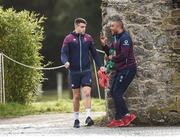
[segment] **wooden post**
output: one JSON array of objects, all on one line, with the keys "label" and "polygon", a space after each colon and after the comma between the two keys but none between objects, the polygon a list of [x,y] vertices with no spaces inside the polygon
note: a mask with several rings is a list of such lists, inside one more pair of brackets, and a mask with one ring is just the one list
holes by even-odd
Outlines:
[{"label": "wooden post", "polygon": [[63,84],[62,79],[62,75],[63,74],[59,73],[57,75],[57,87],[58,99],[61,99],[62,97]]},{"label": "wooden post", "polygon": [[5,86],[4,73],[4,57],[2,53],[2,83],[3,87],[2,85],[3,89],[3,101],[4,105],[6,100],[5,99]]},{"label": "wooden post", "polygon": [[5,91],[4,78],[4,58],[2,53],[0,53],[0,103],[4,103],[5,105]]},{"label": "wooden post", "polygon": [[101,99],[100,89],[99,84],[97,73],[96,64],[95,66],[95,61],[93,60],[94,71],[95,73],[96,82],[98,93],[99,99]]},{"label": "wooden post", "polygon": [[3,103],[3,92],[2,89],[3,91],[2,84],[2,56],[1,58],[2,54],[0,52],[0,103]]}]

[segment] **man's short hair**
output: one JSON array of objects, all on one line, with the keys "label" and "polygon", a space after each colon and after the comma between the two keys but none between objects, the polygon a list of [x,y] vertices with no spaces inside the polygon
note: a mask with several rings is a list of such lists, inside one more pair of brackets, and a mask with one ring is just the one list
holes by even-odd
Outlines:
[{"label": "man's short hair", "polygon": [[81,18],[77,18],[74,20],[74,24],[77,25],[81,23],[87,24],[87,21],[85,19]]},{"label": "man's short hair", "polygon": [[119,15],[114,15],[110,17],[109,20],[113,22],[118,22],[124,30],[124,25],[122,19]]}]

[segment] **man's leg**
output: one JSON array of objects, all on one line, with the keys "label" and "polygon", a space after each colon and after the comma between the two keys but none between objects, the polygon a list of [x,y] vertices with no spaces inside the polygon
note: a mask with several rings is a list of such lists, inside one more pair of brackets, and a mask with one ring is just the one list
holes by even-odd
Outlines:
[{"label": "man's leg", "polygon": [[118,120],[122,118],[122,117],[128,113],[129,113],[127,106],[123,97],[123,96],[125,92],[126,91],[124,87],[120,87],[120,85],[115,85],[117,86],[113,92],[116,92],[112,94],[114,95],[113,98],[115,103],[116,109],[115,119]]},{"label": "man's leg", "polygon": [[[78,112],[79,114],[80,100],[80,88],[76,88],[78,89],[73,89],[73,108],[74,112]],[[79,117],[78,117],[74,119],[79,119]]]},{"label": "man's leg", "polygon": [[[123,116],[127,114],[128,112],[129,114],[127,106],[124,99],[123,100],[123,96],[131,82],[132,82],[135,76],[136,72],[136,68],[132,69],[130,69],[126,70],[121,73],[120,74],[118,80],[118,82],[114,91],[116,95],[116,99],[118,103],[118,107],[119,109],[117,110],[122,111],[117,113],[122,113],[119,115]],[[118,99],[119,98],[121,99]]]},{"label": "man's leg", "polygon": [[[124,118],[125,115],[129,115],[129,112],[126,104],[124,98],[123,100],[123,96],[130,83],[131,83],[135,75],[136,71],[136,69],[131,69],[133,70],[125,70],[121,72],[119,72],[119,73],[116,80],[117,81],[114,86],[113,91],[113,97],[115,102],[116,110],[116,114],[115,118],[117,119],[121,119]],[[130,120],[131,122],[134,118],[131,120]],[[129,121],[128,123],[130,124]],[[127,123],[126,125],[128,125]]]},{"label": "man's leg", "polygon": [[123,118],[125,115],[129,113],[127,106],[124,99],[123,100],[123,96],[128,86],[132,80],[126,78],[128,78],[129,71],[127,70],[125,70],[117,73],[116,74],[113,79],[113,83],[111,88],[112,96],[113,97],[116,109],[115,120],[114,120],[109,124],[106,126],[111,127],[118,127],[125,126]]},{"label": "man's leg", "polygon": [[73,103],[74,117],[74,122],[75,120],[74,125],[75,128],[79,128],[80,127],[79,122],[80,124],[79,119],[79,115],[80,101],[80,88],[76,88],[78,89],[73,89]]},{"label": "man's leg", "polygon": [[80,75],[79,73],[75,73],[71,72],[69,73],[70,75],[71,86],[73,93],[73,105],[74,115],[73,113],[74,117],[74,126],[75,128],[79,128],[80,127],[79,116],[80,99]]},{"label": "man's leg", "polygon": [[112,90],[113,94],[113,96],[116,108],[116,112],[115,119],[117,119],[117,120],[122,118],[122,117],[128,113],[129,113],[127,106],[124,99],[123,100],[123,96],[130,83],[132,80],[132,78],[128,78],[128,74],[130,73],[129,70],[124,70],[120,72],[117,75],[116,81],[114,85]]},{"label": "man's leg", "polygon": [[[125,80],[127,82],[124,83],[124,87],[125,87],[124,91],[126,91],[126,90],[131,82],[132,82],[135,76],[136,72],[136,68],[132,68],[134,69],[129,69],[129,74],[128,72],[127,76]],[[124,126],[128,126],[136,117],[136,115],[128,113],[125,115],[124,115],[122,119],[124,123]]]},{"label": "man's leg", "polygon": [[85,86],[82,88],[84,99],[84,104],[86,111],[86,118],[89,117],[91,117],[91,87],[87,86]]},{"label": "man's leg", "polygon": [[92,78],[91,71],[86,71],[88,72],[84,72],[83,75],[81,82],[83,88],[82,88],[84,99],[84,104],[86,112],[86,119],[85,124],[88,126],[90,126],[94,124],[93,120],[91,118],[91,86]]},{"label": "man's leg", "polygon": [[92,119],[91,118],[91,87],[87,86],[85,86],[81,89],[83,90],[84,100],[84,104],[86,112],[86,119],[85,124],[88,126],[92,126],[94,123]]}]

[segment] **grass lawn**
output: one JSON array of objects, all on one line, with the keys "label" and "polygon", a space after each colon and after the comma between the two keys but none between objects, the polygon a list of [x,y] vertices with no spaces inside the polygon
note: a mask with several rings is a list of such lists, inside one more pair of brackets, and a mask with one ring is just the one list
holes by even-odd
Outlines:
[{"label": "grass lawn", "polygon": [[[38,98],[37,101],[27,105],[25,105],[14,103],[0,104],[0,118],[18,117],[20,116],[36,114],[51,113],[57,113],[68,112],[72,112],[72,100],[65,97],[62,99],[57,100],[57,96],[53,94],[49,95],[49,94],[45,95],[44,95]],[[92,111],[105,111],[105,100],[94,99],[93,97],[92,102]],[[81,104],[80,111],[84,111],[83,101],[81,99]]]}]

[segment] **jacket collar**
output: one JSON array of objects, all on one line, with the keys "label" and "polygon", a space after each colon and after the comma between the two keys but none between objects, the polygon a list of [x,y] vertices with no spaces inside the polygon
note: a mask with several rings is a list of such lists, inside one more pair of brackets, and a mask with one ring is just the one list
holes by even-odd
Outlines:
[{"label": "jacket collar", "polygon": [[124,30],[123,32],[122,32],[118,34],[113,35],[113,38],[116,39],[120,39],[121,37],[125,32]]},{"label": "jacket collar", "polygon": [[86,35],[84,34],[77,33],[74,31],[69,34],[71,34],[77,37]]}]

